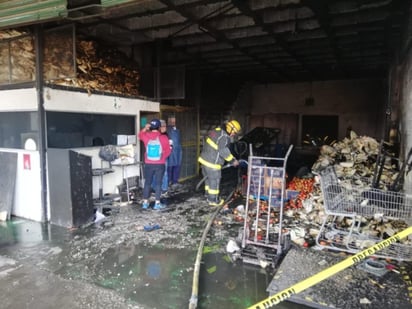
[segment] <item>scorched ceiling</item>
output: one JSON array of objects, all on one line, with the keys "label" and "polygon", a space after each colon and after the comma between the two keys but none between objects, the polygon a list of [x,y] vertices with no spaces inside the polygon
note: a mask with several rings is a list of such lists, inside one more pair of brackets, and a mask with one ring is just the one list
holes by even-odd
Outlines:
[{"label": "scorched ceiling", "polygon": [[140,56],[141,65],[147,68],[174,65],[184,66],[188,72],[199,72],[205,74],[216,74],[241,80],[250,80],[268,82],[284,82],[373,77],[387,77],[389,64],[402,54],[401,42],[412,42],[412,35],[407,33],[407,20],[411,12],[411,0],[133,0],[75,0],[9,1],[0,0],[0,29],[43,23],[46,27],[74,23],[80,36],[99,41],[107,46],[119,48]]},{"label": "scorched ceiling", "polygon": [[87,4],[94,1],[69,1],[69,13],[67,20],[77,22],[79,32],[98,39],[114,46],[137,46],[144,43],[161,42],[161,65],[184,64],[187,70],[199,70],[203,72],[220,73],[237,78],[265,81],[291,81],[386,76],[389,62],[393,59],[395,50],[399,50],[400,41],[410,6],[410,0],[262,0],[256,1],[236,0],[142,0],[103,10],[98,4]]}]

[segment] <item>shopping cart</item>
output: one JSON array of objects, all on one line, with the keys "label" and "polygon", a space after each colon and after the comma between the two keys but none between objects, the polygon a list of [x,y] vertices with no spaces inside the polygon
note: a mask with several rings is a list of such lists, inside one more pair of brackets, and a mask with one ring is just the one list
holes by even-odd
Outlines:
[{"label": "shopping cart", "polygon": [[[318,245],[332,250],[356,253],[367,248],[409,226],[412,222],[412,196],[399,192],[381,190],[373,187],[370,181],[360,178],[338,179],[332,165],[323,170],[320,176],[321,189],[323,194],[325,211],[326,215],[316,240]],[[409,239],[404,242],[397,242],[384,249],[377,252],[376,257],[388,258],[398,260],[412,260],[412,243]]]},{"label": "shopping cart", "polygon": [[288,149],[284,157],[280,158],[270,157],[263,157],[250,155],[248,159],[248,166],[246,198],[244,225],[241,230],[242,246],[242,255],[243,261],[248,263],[257,264],[262,260],[266,260],[272,264],[276,262],[277,258],[290,247],[290,234],[282,227],[283,207],[285,198],[286,178],[286,168],[287,160],[293,148],[292,144]]}]

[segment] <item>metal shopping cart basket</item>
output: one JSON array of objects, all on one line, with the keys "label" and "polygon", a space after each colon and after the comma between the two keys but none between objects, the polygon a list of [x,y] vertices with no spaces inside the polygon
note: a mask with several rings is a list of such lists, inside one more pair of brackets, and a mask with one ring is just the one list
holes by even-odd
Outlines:
[{"label": "metal shopping cart basket", "polygon": [[286,168],[287,160],[292,150],[292,144],[288,149],[285,156],[281,158],[271,157],[262,157],[250,155],[248,161],[247,187],[244,225],[240,232],[242,245],[242,257],[244,262],[254,264],[259,264],[263,259],[271,264],[275,264],[279,256],[290,247],[290,235],[282,226],[283,208],[285,195],[286,181]]},{"label": "metal shopping cart basket", "polygon": [[[412,196],[400,192],[388,191],[375,188],[363,179],[356,178],[340,180],[336,175],[334,168],[331,166],[324,169],[320,175],[320,181],[326,215],[316,240],[318,245],[332,250],[356,253],[367,248],[409,226],[412,221]],[[412,241],[408,239],[403,242],[397,242],[384,249],[377,252],[376,257],[410,261],[412,257]]]}]

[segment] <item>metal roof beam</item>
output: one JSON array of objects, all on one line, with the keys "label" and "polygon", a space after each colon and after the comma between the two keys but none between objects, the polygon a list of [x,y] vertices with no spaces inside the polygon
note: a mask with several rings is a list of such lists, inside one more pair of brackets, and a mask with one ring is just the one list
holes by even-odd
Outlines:
[{"label": "metal roof beam", "polygon": [[271,27],[264,22],[260,14],[257,14],[248,6],[247,1],[241,0],[233,0],[234,5],[244,14],[252,18],[257,26],[260,26],[263,30],[271,35],[275,38],[276,42],[279,46],[299,63],[304,69],[310,73],[313,73],[311,69],[307,65],[288,45],[288,44],[279,34],[275,33]]},{"label": "metal roof beam", "polygon": [[[312,10],[319,23],[320,27],[324,30],[326,34],[336,59],[336,63],[342,71],[342,57],[339,50],[337,46],[336,37],[334,32],[330,24],[331,17],[330,16],[327,1],[321,0],[302,0],[303,4]],[[346,76],[346,72],[345,73]]]},{"label": "metal roof beam", "polygon": [[231,45],[236,49],[241,51],[244,54],[248,56],[255,61],[262,64],[267,67],[271,69],[275,74],[280,76],[287,80],[291,79],[284,71],[274,67],[273,66],[258,58],[251,54],[245,49],[240,46],[235,42],[227,38],[222,32],[215,28],[207,24],[207,20],[198,20],[189,12],[183,8],[177,6],[169,0],[158,0],[166,5],[171,9],[174,10],[189,20],[198,24],[199,28],[210,35],[218,41],[222,41]]}]

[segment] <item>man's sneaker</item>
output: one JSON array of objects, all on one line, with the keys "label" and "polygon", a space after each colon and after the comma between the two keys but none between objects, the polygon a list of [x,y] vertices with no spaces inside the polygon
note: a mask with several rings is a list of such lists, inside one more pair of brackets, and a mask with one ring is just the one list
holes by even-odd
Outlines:
[{"label": "man's sneaker", "polygon": [[148,201],[144,201],[142,204],[142,209],[148,209],[149,207],[149,202]]},{"label": "man's sneaker", "polygon": [[218,200],[220,201],[211,201],[207,200],[207,201],[210,207],[211,206],[220,206],[224,204],[224,200],[222,199]]},{"label": "man's sneaker", "polygon": [[163,204],[159,202],[156,202],[153,208],[155,210],[161,210],[166,208],[167,207]]},{"label": "man's sneaker", "polygon": [[162,197],[167,198],[168,196],[168,191],[162,191],[161,196]]}]

